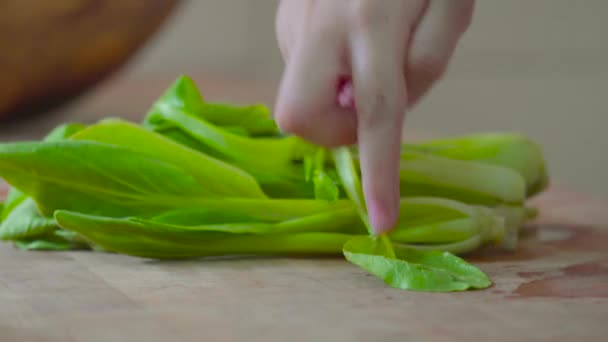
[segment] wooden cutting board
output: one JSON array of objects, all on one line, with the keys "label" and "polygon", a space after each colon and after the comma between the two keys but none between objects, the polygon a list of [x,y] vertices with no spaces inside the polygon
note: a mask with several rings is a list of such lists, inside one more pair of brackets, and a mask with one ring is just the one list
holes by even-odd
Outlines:
[{"label": "wooden cutting board", "polygon": [[[487,290],[445,294],[418,293],[392,289],[339,257],[318,259],[272,258],[224,260],[154,261],[113,254],[86,252],[21,252],[6,243],[0,244],[0,341],[238,341],[242,340],[279,341],[452,341],[477,340],[500,341],[538,340],[555,341],[601,341],[608,335],[608,204],[577,193],[554,187],[533,201],[542,210],[539,219],[524,230],[518,252],[510,253],[488,250],[466,258],[490,275],[495,284]],[[169,82],[165,79],[158,82],[120,80],[88,102],[44,122],[25,133],[12,130],[10,137],[27,138],[58,122],[78,118],[88,121],[121,108],[138,121],[149,103]],[[196,79],[214,98],[228,89],[245,102],[266,98],[272,93],[251,92],[252,85],[215,78]],[[89,108],[84,116],[75,117],[70,114],[81,108]],[[120,100],[125,92],[135,101]]]}]

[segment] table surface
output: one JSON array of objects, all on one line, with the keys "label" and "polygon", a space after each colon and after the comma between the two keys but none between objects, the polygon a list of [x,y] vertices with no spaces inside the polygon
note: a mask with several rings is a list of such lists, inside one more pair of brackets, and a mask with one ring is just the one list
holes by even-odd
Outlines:
[{"label": "table surface", "polygon": [[[160,341],[177,340],[232,341],[238,340],[291,341],[389,341],[402,340],[445,341],[483,338],[492,341],[541,340],[562,341],[597,341],[608,336],[608,204],[559,187],[552,188],[531,201],[541,209],[539,219],[525,228],[519,249],[512,254],[489,249],[466,258],[490,275],[495,285],[486,290],[443,294],[421,293],[391,289],[364,271],[338,257],[317,259],[273,258],[223,260],[153,261],[114,254],[86,252],[21,252],[6,243],[0,244],[0,341]],[[120,116],[140,120],[151,101],[169,84],[171,77],[145,80],[118,79],[108,83],[92,95],[53,115],[14,124],[0,131],[1,141],[38,138],[56,124],[65,121],[91,122],[103,116]],[[243,101],[271,101],[272,89],[249,82],[207,76],[195,78],[208,99]],[[0,184],[0,198],[7,188]]]}]

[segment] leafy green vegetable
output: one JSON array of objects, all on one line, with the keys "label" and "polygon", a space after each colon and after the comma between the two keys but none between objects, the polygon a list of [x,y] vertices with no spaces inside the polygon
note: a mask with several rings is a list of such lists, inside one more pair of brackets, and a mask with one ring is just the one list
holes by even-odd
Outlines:
[{"label": "leafy green vegetable", "polygon": [[346,147],[341,147],[332,151],[337,171],[345,191],[357,209],[359,215],[366,226],[370,235],[375,235],[368,218],[366,205],[363,194],[360,180],[354,165],[351,153]]},{"label": "leafy green vegetable", "polygon": [[166,233],[169,228],[165,225],[160,226],[137,220],[117,219],[78,214],[65,211],[56,211],[55,218],[61,227],[81,234],[90,240],[110,251],[148,258],[186,258],[208,256],[237,255],[286,255],[309,254],[337,254],[351,235],[339,233],[303,233],[281,234],[237,234],[206,231],[184,235]]},{"label": "leafy green vegetable", "polygon": [[201,199],[194,208],[181,208],[158,214],[157,219],[168,216],[175,220],[182,220],[192,223],[191,219],[205,218],[211,215],[216,217],[220,215],[230,221],[235,222],[234,218],[240,218],[247,217],[259,222],[278,222],[296,218],[329,212],[333,212],[351,208],[353,207],[347,200],[340,200],[332,202],[302,199]]},{"label": "leafy green vegetable", "polygon": [[505,223],[503,217],[487,208],[468,205],[457,201],[440,198],[406,198],[401,200],[399,219],[395,229],[388,234],[393,241],[401,243],[422,243],[426,244],[455,243],[478,235],[482,243],[495,243],[502,240],[505,234]]},{"label": "leafy green vegetable", "polygon": [[87,243],[80,241],[72,241],[65,239],[58,235],[50,235],[46,236],[43,236],[30,239],[20,239],[14,241],[16,247],[22,250],[30,250],[53,251],[58,251],[79,250],[90,249],[90,247]]},{"label": "leafy green vegetable", "polygon": [[63,124],[58,126],[54,129],[45,137],[44,141],[51,142],[64,140],[85,129],[86,127],[85,125],[76,123],[69,123]]},{"label": "leafy green vegetable", "polygon": [[0,239],[6,240],[28,238],[43,235],[58,228],[53,218],[48,218],[41,215],[33,199],[29,198],[26,198],[12,210],[2,222],[0,225]]},{"label": "leafy green vegetable", "polygon": [[254,105],[241,107],[227,104],[205,103],[200,93],[192,79],[186,76],[182,75],[169,87],[155,103],[150,110],[149,115],[153,116],[158,107],[167,106],[175,107],[183,110],[214,125],[222,128],[233,133],[237,132],[241,135],[252,136],[277,136],[279,133],[278,127],[271,117],[270,112],[266,106],[262,105]]},{"label": "leafy green vegetable", "polygon": [[[66,139],[86,127],[84,125],[75,123],[68,123],[66,124],[62,124],[56,127],[48,133],[44,139],[44,141],[49,142],[60,141]],[[9,190],[8,195],[4,204],[3,208],[0,209],[0,222],[4,221],[15,207],[16,207],[29,196],[12,186]]]},{"label": "leafy green vegetable", "polygon": [[13,187],[11,187],[8,193],[7,197],[5,201],[2,209],[0,212],[0,222],[5,221],[8,216],[12,211],[16,207],[28,197],[17,189]]},{"label": "leafy green vegetable", "polygon": [[387,284],[395,288],[419,291],[460,291],[472,288],[485,288],[491,285],[489,278],[480,270],[454,255],[443,251],[419,251],[397,245],[393,246],[396,258],[387,257],[384,244],[372,237],[357,237],[350,240],[345,244],[343,249],[346,259],[382,279]]},{"label": "leafy green vegetable", "polygon": [[[242,111],[230,106],[204,103],[192,81],[184,77],[180,77],[151,108],[144,121],[144,126],[189,147],[222,160],[244,170],[253,175],[267,194],[273,197],[308,197],[312,195],[312,189],[302,178],[303,172],[301,162],[305,156],[315,151],[316,147],[295,136],[284,137],[279,135],[273,136],[262,134],[255,128],[272,126],[271,130],[276,130],[276,124],[268,124],[269,114],[254,114],[262,111],[247,109],[248,118],[243,118],[237,113]],[[233,133],[225,128],[238,124],[239,120],[244,120],[250,124],[241,127],[258,137],[254,138]],[[220,126],[212,122],[221,122],[230,126]]]},{"label": "leafy green vegetable", "polygon": [[225,197],[254,198],[264,198],[265,196],[253,177],[244,171],[211,157],[188,148],[160,135],[146,130],[137,125],[118,119],[106,119],[74,135],[71,139],[76,140],[87,140],[116,145],[137,153],[177,166],[197,179],[200,184],[200,188],[204,189],[207,196]]},{"label": "leafy green vegetable", "polygon": [[315,153],[305,157],[304,160],[305,176],[305,180],[314,183],[314,190],[315,198],[320,200],[337,201],[340,197],[340,190],[337,182],[330,174],[326,167],[326,150],[320,147]]},{"label": "leafy green vegetable", "polygon": [[343,254],[347,260],[375,275],[392,287],[420,291],[457,291],[487,287],[492,283],[482,271],[457,256],[491,245],[510,250],[516,250],[520,226],[537,215],[537,210],[526,206],[525,200],[547,187],[548,177],[540,148],[527,138],[511,134],[485,134],[434,140],[402,146],[400,173],[401,200],[398,220],[392,232],[376,236],[370,224],[361,185],[357,147],[343,147],[330,151],[293,136],[282,135],[264,105],[239,106],[205,102],[191,78],[182,75],[152,105],[142,125],[115,118],[106,119],[88,126],[71,123],[56,127],[41,142],[0,143],[0,174],[11,186],[7,200],[0,204],[0,238],[12,241],[17,248],[28,250],[64,250],[83,249],[121,253],[138,257],[168,259],[232,255],[276,255]]},{"label": "leafy green vegetable", "polygon": [[401,181],[400,185],[402,196],[406,197],[423,196],[444,197],[475,204],[494,205],[505,203],[522,203],[526,198],[526,189],[524,180],[520,174],[508,168],[475,162],[468,162],[436,156],[414,153],[402,153],[400,175]]},{"label": "leafy green vegetable", "polygon": [[52,215],[56,209],[68,209],[88,213],[103,213],[110,216],[131,215],[135,213],[150,214],[163,210],[174,208],[194,207],[208,192],[189,174],[174,166],[120,147],[89,141],[63,141],[42,143],[20,143],[0,145],[0,176],[35,199],[43,216]]},{"label": "leafy green vegetable", "polygon": [[532,196],[547,188],[548,182],[548,175],[541,148],[527,137],[520,134],[510,133],[479,133],[460,137],[435,139],[415,144],[404,144],[404,150],[422,151],[436,155],[466,161],[474,161],[509,168],[519,173],[526,180],[527,196]]},{"label": "leafy green vegetable", "polygon": [[[13,239],[20,240],[26,238],[32,238],[52,232],[58,228],[52,217],[46,217],[40,213],[34,200],[30,198],[19,190],[11,186],[5,205],[0,211],[0,238],[4,240]],[[66,139],[85,128],[85,125],[74,123],[68,123],[57,126],[43,139],[48,142],[60,141]],[[42,240],[37,240],[28,242],[28,249],[39,249],[34,247],[39,246],[43,246]],[[21,247],[25,246],[23,241]],[[52,243],[60,243],[56,241]]]},{"label": "leafy green vegetable", "polygon": [[[433,291],[453,291],[487,287],[492,283],[483,272],[454,255],[444,251],[435,250],[431,247],[427,250],[408,247],[401,245],[393,245],[387,235],[374,236],[368,220],[360,182],[349,151],[343,148],[334,151],[335,162],[345,188],[350,198],[356,203],[360,215],[366,224],[370,237],[356,237],[348,241],[343,248],[343,252],[347,260],[382,279],[390,286],[402,289]],[[459,247],[459,251],[472,249],[470,243],[463,245],[456,242],[451,248]],[[399,236],[403,239],[410,232],[406,230]],[[481,241],[481,237],[477,235],[470,238]],[[459,206],[460,211],[466,211],[464,206]],[[404,215],[400,215],[400,220],[407,220]],[[457,202],[452,202],[453,207],[457,206]]]},{"label": "leafy green vegetable", "polygon": [[[302,178],[303,170],[299,162],[305,154],[310,153],[311,147],[300,139],[296,137],[274,138],[262,138],[254,139],[230,133],[203,120],[174,107],[165,106],[160,108],[146,119],[152,126],[159,126],[164,129],[169,123],[190,137],[186,139],[181,139],[182,144],[185,140],[191,141],[195,139],[196,143],[190,147],[225,161],[235,166],[248,171],[260,184],[264,190],[272,191],[277,188],[282,190],[272,192],[273,196],[278,196],[285,192],[290,197],[299,197],[306,192],[308,187]],[[258,156],[268,156],[262,159]]]}]

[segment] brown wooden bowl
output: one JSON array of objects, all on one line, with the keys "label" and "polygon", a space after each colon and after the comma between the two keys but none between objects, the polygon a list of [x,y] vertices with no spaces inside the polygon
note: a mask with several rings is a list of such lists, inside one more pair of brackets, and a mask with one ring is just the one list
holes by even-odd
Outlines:
[{"label": "brown wooden bowl", "polygon": [[160,28],[180,0],[55,0],[51,1],[29,0],[0,0],[0,121],[22,117],[26,115],[39,114],[55,108],[79,96],[117,70]]}]

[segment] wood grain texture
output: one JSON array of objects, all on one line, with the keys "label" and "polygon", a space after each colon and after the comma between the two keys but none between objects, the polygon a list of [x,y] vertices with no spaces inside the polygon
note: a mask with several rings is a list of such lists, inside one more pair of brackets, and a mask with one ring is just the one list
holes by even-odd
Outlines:
[{"label": "wood grain texture", "polygon": [[[466,257],[490,276],[495,284],[487,290],[448,294],[417,293],[391,289],[374,277],[339,257],[318,259],[290,258],[272,258],[221,260],[155,261],[113,254],[88,252],[21,252],[4,242],[0,246],[0,341],[165,341],[172,340],[213,341],[391,341],[401,340],[424,341],[482,340],[495,341],[599,341],[608,334],[605,318],[608,311],[608,204],[560,187],[554,187],[533,201],[542,210],[539,219],[524,230],[520,247],[514,254],[488,249]],[[122,80],[64,113],[21,129],[16,125],[5,137],[23,139],[35,136],[56,123],[67,120],[93,121],[100,117],[120,113],[137,121],[170,79],[139,81]],[[248,102],[269,101],[273,93],[269,87],[207,75],[195,77],[208,98]]]},{"label": "wood grain texture", "polygon": [[438,294],[407,292],[392,289],[341,258],[309,259],[271,258],[226,260],[154,261],[113,254],[86,252],[22,252],[5,243],[0,246],[0,326],[3,341],[23,340],[42,341],[162,341],[178,339],[216,341],[255,340],[273,341],[296,340],[366,341],[404,339],[435,341],[462,340],[476,338],[494,341],[533,340],[570,341],[597,341],[608,332],[604,319],[608,313],[608,217],[605,213],[606,204],[587,200],[569,206],[569,193],[551,190],[538,199],[542,212],[538,222],[526,228],[519,251],[507,254],[490,249],[467,258],[487,273],[495,283],[490,289],[466,293]]}]

